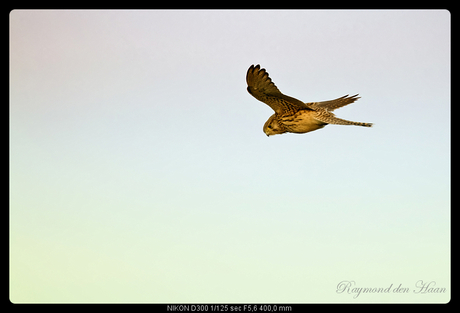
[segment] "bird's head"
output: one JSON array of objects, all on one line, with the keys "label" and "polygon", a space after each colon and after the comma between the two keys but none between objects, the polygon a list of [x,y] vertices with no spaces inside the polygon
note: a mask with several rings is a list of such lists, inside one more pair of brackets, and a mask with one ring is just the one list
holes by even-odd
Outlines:
[{"label": "bird's head", "polygon": [[279,123],[277,119],[276,118],[276,114],[275,114],[271,116],[264,125],[263,129],[264,133],[268,136],[285,133],[286,131],[283,125]]}]

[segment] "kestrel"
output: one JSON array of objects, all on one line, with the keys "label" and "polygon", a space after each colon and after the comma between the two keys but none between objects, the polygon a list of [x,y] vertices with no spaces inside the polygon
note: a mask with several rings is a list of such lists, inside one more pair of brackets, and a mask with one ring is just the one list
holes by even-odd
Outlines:
[{"label": "kestrel", "polygon": [[275,112],[267,121],[264,125],[263,130],[267,136],[286,133],[286,132],[297,133],[305,133],[320,129],[328,124],[345,125],[354,125],[358,126],[371,127],[373,123],[354,122],[338,118],[331,112],[336,109],[354,102],[360,98],[356,95],[349,97],[348,95],[329,101],[305,103],[299,100],[283,94],[279,90],[272,81],[265,69],[261,69],[259,64],[256,66],[252,65],[248,70],[246,78],[248,86],[247,89],[250,94],[260,101],[265,103],[272,108]]}]

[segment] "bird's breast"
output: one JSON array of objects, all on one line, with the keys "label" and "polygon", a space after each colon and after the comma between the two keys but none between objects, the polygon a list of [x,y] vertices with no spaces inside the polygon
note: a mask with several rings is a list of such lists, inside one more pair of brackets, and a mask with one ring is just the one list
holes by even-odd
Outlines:
[{"label": "bird's breast", "polygon": [[280,116],[280,121],[285,127],[288,132],[297,133],[304,133],[313,131],[322,128],[327,124],[319,121],[314,118],[316,111],[310,110],[301,110],[293,114],[286,115]]}]

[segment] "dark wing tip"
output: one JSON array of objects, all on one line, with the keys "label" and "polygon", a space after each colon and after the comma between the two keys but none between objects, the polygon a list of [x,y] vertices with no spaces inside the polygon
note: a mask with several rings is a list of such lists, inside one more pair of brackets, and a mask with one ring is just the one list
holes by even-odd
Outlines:
[{"label": "dark wing tip", "polygon": [[256,70],[260,69],[260,65],[258,63],[255,67],[254,64],[250,66],[248,70],[249,71],[247,72],[252,71],[255,69],[258,69]]},{"label": "dark wing tip", "polygon": [[361,98],[360,96],[359,98],[359,94],[356,94],[352,96],[349,98],[353,101],[351,102],[354,102]]},{"label": "dark wing tip", "polygon": [[248,72],[247,70],[246,80],[248,84],[249,85],[253,83],[254,78],[253,78],[254,76],[262,74],[266,72],[264,68],[260,69],[260,65],[258,63],[256,66],[252,65],[249,67]]},{"label": "dark wing tip", "polygon": [[349,94],[346,95],[335,100],[343,100],[341,99],[349,101],[349,103],[354,103],[352,102],[356,101],[362,97],[359,97],[359,94],[354,94],[356,95],[349,96]]}]

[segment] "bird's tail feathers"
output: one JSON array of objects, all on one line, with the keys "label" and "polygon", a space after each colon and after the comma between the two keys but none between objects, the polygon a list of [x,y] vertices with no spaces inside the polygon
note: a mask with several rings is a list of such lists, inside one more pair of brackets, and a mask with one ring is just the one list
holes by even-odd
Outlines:
[{"label": "bird's tail feathers", "polygon": [[356,122],[338,118],[333,115],[334,114],[327,112],[330,114],[319,114],[314,118],[322,122],[330,124],[341,125],[351,125],[367,127],[372,127],[373,123]]},{"label": "bird's tail feathers", "polygon": [[344,125],[351,125],[367,127],[372,127],[373,125],[373,123],[358,122],[346,120],[334,117],[332,119],[331,117],[329,124]]}]

